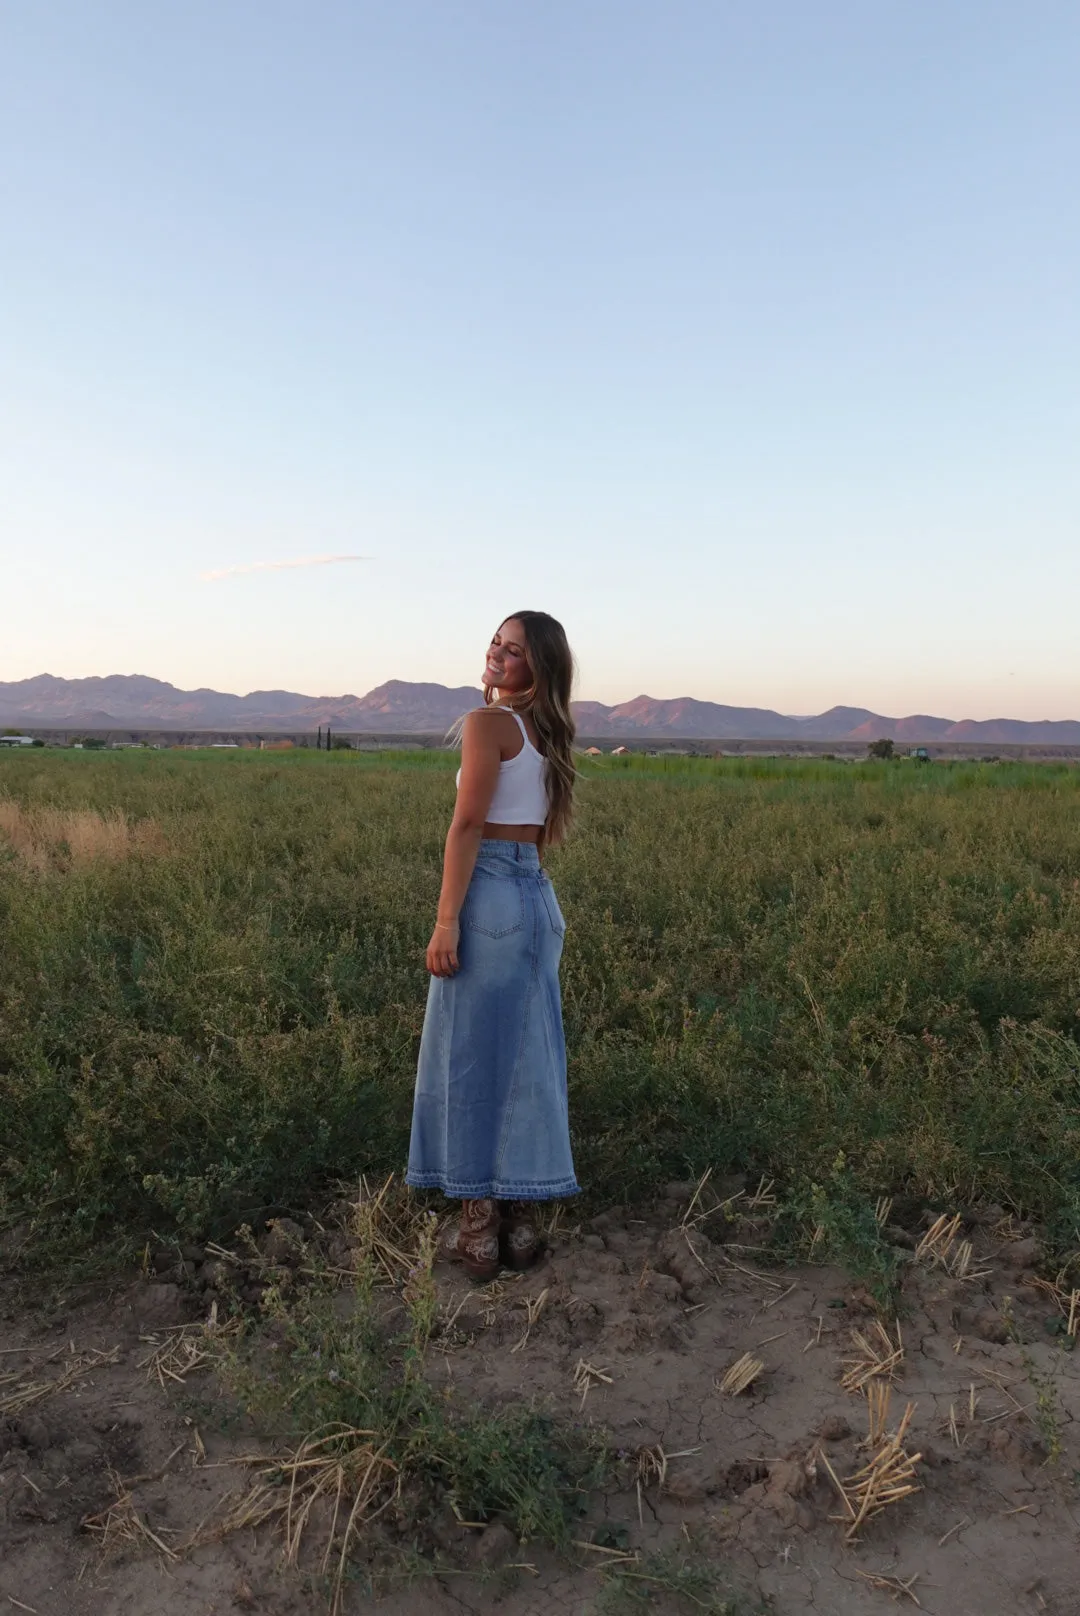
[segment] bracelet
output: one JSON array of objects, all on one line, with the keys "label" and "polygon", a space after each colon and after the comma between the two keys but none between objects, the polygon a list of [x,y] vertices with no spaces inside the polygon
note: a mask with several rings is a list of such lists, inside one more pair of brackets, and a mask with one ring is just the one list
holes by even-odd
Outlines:
[{"label": "bracelet", "polygon": [[445,923],[436,922],[434,928],[435,929],[453,929],[459,925],[459,922]]}]

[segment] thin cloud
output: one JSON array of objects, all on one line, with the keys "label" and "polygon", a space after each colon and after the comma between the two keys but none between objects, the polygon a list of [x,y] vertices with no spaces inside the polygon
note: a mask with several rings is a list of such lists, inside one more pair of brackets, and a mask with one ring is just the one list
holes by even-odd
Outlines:
[{"label": "thin cloud", "polygon": [[368,561],[371,557],[355,554],[332,554],[283,560],[270,560],[232,566],[205,572],[199,575],[200,580],[205,582],[218,581],[235,576],[267,571],[313,567]]}]

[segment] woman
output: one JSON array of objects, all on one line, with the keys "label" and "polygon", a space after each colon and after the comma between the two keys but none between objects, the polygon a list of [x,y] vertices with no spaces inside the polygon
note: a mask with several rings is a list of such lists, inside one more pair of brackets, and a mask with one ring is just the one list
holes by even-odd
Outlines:
[{"label": "woman", "polygon": [[535,1261],[542,1246],[529,1208],[539,1201],[578,1193],[569,1141],[565,1055],[558,976],[565,926],[552,886],[540,863],[543,847],[562,839],[570,822],[575,774],[572,753],[574,725],[569,706],[574,663],[562,625],[545,613],[526,611],[505,619],[490,644],[482,678],[485,706],[466,715],[461,725],[462,758],[455,811],[446,841],[441,896],[426,959],[431,978],[418,1067],[407,1182],[463,1200],[462,1216],[443,1246],[478,1282],[494,1277],[502,1262],[523,1269]]}]

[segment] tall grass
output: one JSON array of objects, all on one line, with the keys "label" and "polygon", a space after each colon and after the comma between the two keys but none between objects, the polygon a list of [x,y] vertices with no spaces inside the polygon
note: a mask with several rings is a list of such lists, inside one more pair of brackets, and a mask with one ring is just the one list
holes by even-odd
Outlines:
[{"label": "tall grass", "polygon": [[[845,765],[817,761],[630,758],[587,768],[577,835],[550,860],[569,928],[563,972],[576,1162],[592,1197],[624,1200],[711,1164],[767,1169],[788,1181],[821,1177],[840,1153],[863,1189],[1010,1200],[1052,1221],[1072,1240],[1080,1195],[1080,773],[1063,766]],[[260,1210],[294,1204],[335,1176],[402,1164],[426,984],[422,957],[436,901],[442,840],[453,799],[452,762],[445,754],[52,754],[0,755],[0,1220],[30,1219],[37,1238],[143,1238],[148,1231],[220,1232]]]}]

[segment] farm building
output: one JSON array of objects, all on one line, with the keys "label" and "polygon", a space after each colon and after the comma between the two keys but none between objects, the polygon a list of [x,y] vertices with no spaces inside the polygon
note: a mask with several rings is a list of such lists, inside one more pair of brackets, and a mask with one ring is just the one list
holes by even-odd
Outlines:
[{"label": "farm building", "polygon": [[0,738],[0,745],[7,746],[33,746],[34,742],[33,737],[22,735],[2,735]]},{"label": "farm building", "polygon": [[629,755],[629,748],[624,745],[615,748],[612,752],[611,756],[620,756]]},{"label": "farm building", "polygon": [[595,746],[591,746],[583,750],[583,755],[589,757],[598,757],[603,755],[601,749]]}]

